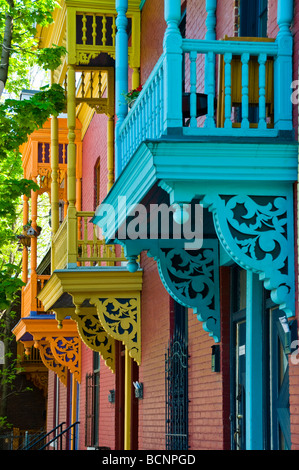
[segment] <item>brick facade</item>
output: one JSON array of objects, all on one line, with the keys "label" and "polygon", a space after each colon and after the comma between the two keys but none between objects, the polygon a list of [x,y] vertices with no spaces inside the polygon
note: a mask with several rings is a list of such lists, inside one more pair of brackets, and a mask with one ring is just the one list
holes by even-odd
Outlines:
[{"label": "brick facade", "polygon": [[[221,372],[216,373],[211,371],[211,348],[214,343],[190,309],[188,314],[189,380],[189,449],[208,450],[230,449],[229,402],[230,398],[229,377],[230,362],[229,353],[229,285],[223,268],[222,273],[221,309],[222,321]],[[142,314],[142,360],[139,370],[139,380],[144,386],[144,397],[139,402],[138,433],[138,449],[151,450],[165,450],[165,385],[164,356],[171,330],[170,298],[160,279],[155,262],[142,253],[141,266],[144,272],[141,308]],[[102,200],[106,194],[107,185],[106,116],[95,114],[83,140],[82,205],[82,210],[95,210],[94,185],[94,170],[96,162],[100,159],[101,177],[100,184]],[[163,38],[165,27],[163,2],[159,0],[148,0],[143,7],[141,18],[141,84],[145,82],[162,52]],[[108,402],[108,392],[116,387],[115,377],[101,359],[100,376],[100,422],[99,437],[101,446],[116,447],[116,412],[115,405]],[[238,0],[222,0],[218,1],[216,34],[218,40],[228,36],[236,36],[238,17]],[[205,0],[187,0],[187,37],[204,39],[206,33],[205,20]],[[290,387],[291,425],[293,448],[299,450],[299,381],[298,368],[290,363]],[[84,450],[85,402],[85,375],[92,370],[92,351],[83,345],[82,352],[82,379],[79,396],[79,415],[80,425],[79,448]],[[278,31],[276,14],[277,0],[269,0],[268,37],[275,37]],[[295,8],[294,33],[295,48],[294,59],[294,76],[297,77],[299,40],[299,6],[297,1]],[[51,428],[54,421],[53,410],[54,382],[53,373],[49,371],[48,418],[48,428]],[[60,402],[59,406],[61,410],[60,420],[66,420],[67,391],[61,386]],[[294,106],[295,129],[298,121]]]}]

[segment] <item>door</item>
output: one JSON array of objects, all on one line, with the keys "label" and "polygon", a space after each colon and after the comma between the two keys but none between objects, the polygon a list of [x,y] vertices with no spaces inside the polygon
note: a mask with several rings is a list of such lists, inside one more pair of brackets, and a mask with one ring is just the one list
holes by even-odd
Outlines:
[{"label": "door", "polygon": [[273,450],[277,449],[282,450],[290,450],[291,446],[290,425],[289,394],[289,375],[288,354],[286,337],[289,333],[289,329],[284,314],[276,307],[269,309],[270,348],[270,368],[269,373],[271,388],[270,403],[270,427],[271,431],[270,436],[269,448]]},{"label": "door", "polygon": [[[259,380],[259,388],[262,392],[262,434],[264,450],[286,450],[291,448],[289,397],[289,374],[288,355],[290,351],[291,337],[290,325],[284,313],[272,302],[269,292],[264,290],[262,298],[257,300],[263,304],[261,324],[262,332],[262,365]],[[231,303],[232,307],[231,318],[231,437],[231,449],[236,450],[246,450],[246,321],[246,271],[236,268],[232,268],[231,285]],[[254,405],[255,397],[250,397]],[[254,422],[248,424],[255,426]]]},{"label": "door", "polygon": [[233,448],[236,450],[245,450],[246,434],[246,424],[245,420],[246,412],[245,403],[246,371],[246,323],[245,319],[235,322],[234,329],[235,327],[235,370],[234,393],[234,406],[232,423],[233,429]]}]

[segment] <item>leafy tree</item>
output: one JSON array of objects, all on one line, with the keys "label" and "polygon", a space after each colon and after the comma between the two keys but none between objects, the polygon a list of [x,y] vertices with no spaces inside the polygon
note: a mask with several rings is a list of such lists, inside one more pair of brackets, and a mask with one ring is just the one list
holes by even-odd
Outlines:
[{"label": "leafy tree", "polygon": [[28,72],[35,64],[45,70],[54,70],[60,65],[62,55],[66,53],[63,47],[54,46],[51,48],[39,49],[36,24],[45,27],[52,22],[52,15],[54,8],[59,6],[55,0],[0,0],[0,169],[0,328],[0,334],[6,346],[5,363],[0,367],[1,423],[6,423],[5,415],[5,398],[13,389],[13,381],[17,371],[15,360],[11,357],[9,350],[11,326],[14,320],[13,305],[23,284],[19,276],[20,272],[21,256],[17,249],[16,231],[22,223],[20,219],[21,195],[30,196],[31,190],[37,190],[38,186],[33,182],[23,178],[21,159],[19,148],[33,131],[42,126],[51,115],[57,115],[65,110],[65,94],[63,88],[56,84],[46,86],[29,100],[12,99],[10,96],[18,97],[23,88],[29,88]]},{"label": "leafy tree", "polygon": [[44,28],[52,22],[52,13],[55,7],[58,7],[58,3],[54,0],[0,0],[0,37],[1,47],[0,84],[0,97],[5,87],[8,92],[13,91],[18,94],[28,82],[28,70],[36,63],[43,68],[53,70],[60,64],[61,54],[63,48],[54,46],[53,48],[38,49],[38,40],[36,26],[37,24]]}]

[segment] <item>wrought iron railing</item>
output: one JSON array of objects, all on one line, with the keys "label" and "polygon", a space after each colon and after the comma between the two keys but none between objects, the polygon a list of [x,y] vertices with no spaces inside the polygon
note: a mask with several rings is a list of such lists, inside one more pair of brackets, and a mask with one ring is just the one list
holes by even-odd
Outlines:
[{"label": "wrought iron railing", "polygon": [[66,424],[63,422],[53,428],[52,430],[47,433],[46,432],[36,437],[25,445],[25,446],[19,449],[20,450],[33,450],[40,449],[40,447],[36,447],[42,445],[43,448],[44,446],[47,438],[53,434],[58,432],[58,435],[60,435],[62,429],[64,424]]},{"label": "wrought iron railing", "polygon": [[[63,439],[64,437],[68,438],[65,441],[64,450],[76,450],[77,426],[81,423],[77,421],[60,432],[54,437],[49,441],[47,442],[41,447],[37,450],[44,450],[50,445],[54,445],[55,451],[56,450],[63,450]],[[58,445],[56,447],[55,444],[56,444]]]},{"label": "wrought iron railing", "polygon": [[[77,426],[81,423],[78,421],[64,429],[65,421],[56,426],[50,431],[47,433],[42,433],[30,439],[26,444],[22,446],[17,450],[45,450],[48,446],[52,445],[55,450],[76,450]],[[52,439],[49,437],[53,435]]]},{"label": "wrought iron railing", "polygon": [[165,354],[165,430],[166,450],[188,450],[188,347],[184,339],[179,332],[175,331],[173,337],[170,341]]}]

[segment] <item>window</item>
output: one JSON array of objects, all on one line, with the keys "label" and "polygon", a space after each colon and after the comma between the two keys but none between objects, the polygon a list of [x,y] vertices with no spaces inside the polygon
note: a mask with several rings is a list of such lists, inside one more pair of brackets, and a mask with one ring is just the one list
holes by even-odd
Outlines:
[{"label": "window", "polygon": [[188,450],[188,356],[187,309],[174,301],[174,330],[165,355],[165,389],[166,404],[165,428],[166,450]]},{"label": "window", "polygon": [[98,353],[94,352],[93,355],[93,373],[87,374],[86,377],[86,420],[85,439],[85,443],[86,447],[93,447],[98,446],[99,440],[98,430],[99,428],[99,395],[100,373],[100,358]]},{"label": "window", "polygon": [[95,201],[94,202],[94,206],[95,208],[99,205],[101,201],[100,200],[100,158],[98,158],[96,164],[94,168],[94,183],[95,187],[94,196]]},{"label": "window", "polygon": [[240,29],[239,36],[244,37],[267,37],[267,16],[268,0],[240,0]]}]

